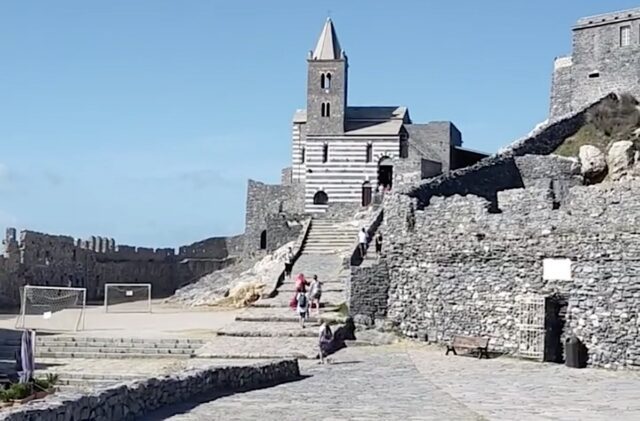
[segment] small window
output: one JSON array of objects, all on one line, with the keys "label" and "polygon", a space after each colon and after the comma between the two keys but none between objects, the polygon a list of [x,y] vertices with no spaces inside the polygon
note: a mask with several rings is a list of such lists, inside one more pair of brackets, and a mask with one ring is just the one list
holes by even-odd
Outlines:
[{"label": "small window", "polygon": [[366,148],[366,161],[367,163],[372,162],[373,158],[373,151],[372,144],[369,143]]},{"label": "small window", "polygon": [[328,158],[329,148],[327,143],[326,142],[323,146],[323,161],[321,162],[325,163],[328,162]]},{"label": "small window", "polygon": [[322,73],[320,79],[320,84],[322,89],[326,88],[325,87],[325,75],[326,74]]},{"label": "small window", "polygon": [[325,77],[324,88],[328,90],[331,89],[331,73],[327,73]]},{"label": "small window", "polygon": [[620,28],[620,46],[623,47],[628,46],[630,45],[631,35],[631,27],[629,26],[624,26]]},{"label": "small window", "polygon": [[324,117],[326,116],[326,105],[327,104],[323,103],[321,105],[321,116]]},{"label": "small window", "polygon": [[326,103],[326,117],[330,117],[330,103]]},{"label": "small window", "polygon": [[600,76],[599,72],[594,72],[590,73],[588,77],[592,79],[595,78],[599,78]]},{"label": "small window", "polygon": [[305,159],[306,151],[305,147],[302,147],[301,154],[301,163],[305,163]]}]

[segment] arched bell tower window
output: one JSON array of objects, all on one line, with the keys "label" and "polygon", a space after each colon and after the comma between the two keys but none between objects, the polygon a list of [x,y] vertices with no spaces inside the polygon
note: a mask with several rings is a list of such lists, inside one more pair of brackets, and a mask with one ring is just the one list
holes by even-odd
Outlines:
[{"label": "arched bell tower window", "polygon": [[320,81],[321,89],[329,90],[331,87],[331,79],[332,77],[331,73],[322,73],[320,77]]}]

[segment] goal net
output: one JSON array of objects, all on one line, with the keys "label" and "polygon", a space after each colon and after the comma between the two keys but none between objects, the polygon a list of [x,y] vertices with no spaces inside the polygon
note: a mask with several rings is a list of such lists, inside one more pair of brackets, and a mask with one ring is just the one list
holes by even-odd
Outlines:
[{"label": "goal net", "polygon": [[84,327],[84,321],[86,301],[86,288],[57,287],[41,286],[27,286],[20,289],[21,297],[21,310],[16,322],[16,328],[49,331],[76,331]]},{"label": "goal net", "polygon": [[117,283],[105,283],[104,306],[106,312],[122,312],[126,313],[137,312],[151,312],[151,284],[131,283],[127,284]]}]

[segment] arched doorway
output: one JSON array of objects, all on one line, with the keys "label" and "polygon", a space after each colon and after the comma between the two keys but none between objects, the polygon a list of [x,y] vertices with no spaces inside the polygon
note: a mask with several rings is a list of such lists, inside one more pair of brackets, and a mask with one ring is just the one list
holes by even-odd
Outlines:
[{"label": "arched doorway", "polygon": [[378,185],[382,185],[386,189],[392,187],[393,175],[393,167],[392,160],[388,156],[384,156],[379,160],[378,167]]},{"label": "arched doorway", "polygon": [[323,191],[319,191],[314,195],[313,199],[313,203],[316,205],[324,205],[328,204],[328,198],[327,194]]},{"label": "arched doorway", "polygon": [[369,181],[365,181],[362,185],[362,206],[365,207],[370,205],[372,201],[372,189],[371,185]]},{"label": "arched doorway", "polygon": [[267,232],[268,231],[264,230],[261,232],[260,239],[260,248],[261,250],[265,250],[267,247]]}]

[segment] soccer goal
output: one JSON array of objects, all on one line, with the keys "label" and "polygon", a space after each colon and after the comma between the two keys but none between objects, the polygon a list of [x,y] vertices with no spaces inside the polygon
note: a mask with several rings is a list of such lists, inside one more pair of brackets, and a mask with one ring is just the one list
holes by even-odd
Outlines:
[{"label": "soccer goal", "polygon": [[133,283],[105,283],[104,304],[105,312],[121,312],[125,313],[140,312],[151,312],[151,284]]},{"label": "soccer goal", "polygon": [[84,322],[86,302],[86,288],[57,287],[43,286],[32,286],[28,285],[21,288],[21,308],[16,323],[16,329],[28,329],[46,331],[76,331],[84,328]]}]

